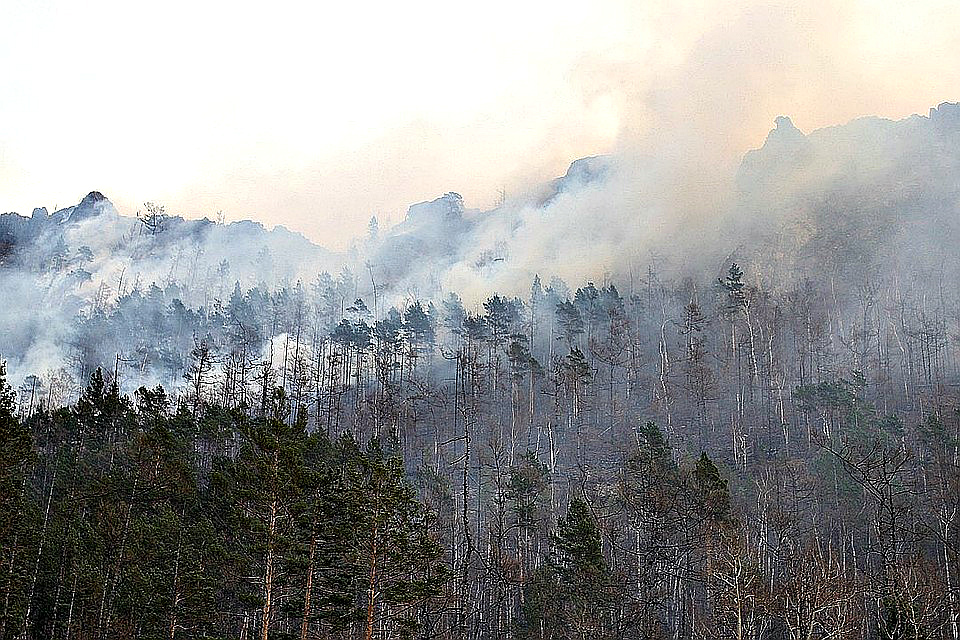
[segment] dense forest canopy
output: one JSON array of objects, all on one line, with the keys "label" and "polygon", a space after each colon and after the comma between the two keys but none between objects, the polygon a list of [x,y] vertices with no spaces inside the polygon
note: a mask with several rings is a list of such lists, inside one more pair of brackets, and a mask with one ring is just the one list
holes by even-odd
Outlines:
[{"label": "dense forest canopy", "polygon": [[[781,119],[764,147],[743,159],[736,207],[681,237],[665,232],[604,273],[581,262],[562,268],[564,244],[590,246],[590,221],[581,219],[584,237],[527,235],[618,184],[614,159],[589,159],[530,200],[483,214],[466,211],[456,193],[414,207],[398,229],[372,228],[351,256],[331,256],[280,231],[170,219],[154,204],[134,220],[121,218],[94,194],[70,211],[4,218],[0,273],[8,300],[0,353],[17,367],[0,381],[0,638],[592,638],[883,639],[958,638],[960,522],[960,303],[955,235],[960,202],[960,119],[947,104],[930,116],[893,123],[870,119],[806,136]],[[92,226],[104,214],[129,225],[100,246]],[[608,255],[625,256],[636,236],[623,212],[623,244]],[[546,256],[553,245],[558,252],[537,272],[525,273],[526,256]],[[36,341],[38,317],[57,321]],[[576,281],[553,274],[584,269]]]}]

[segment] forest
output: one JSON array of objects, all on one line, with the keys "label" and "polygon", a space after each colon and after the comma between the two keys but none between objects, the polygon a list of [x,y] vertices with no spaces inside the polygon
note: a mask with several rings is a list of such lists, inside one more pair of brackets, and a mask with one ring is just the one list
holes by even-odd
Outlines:
[{"label": "forest", "polygon": [[765,640],[958,638],[960,465],[957,299],[949,288],[911,287],[911,280],[863,270],[858,287],[815,276],[769,286],[756,265],[730,262],[716,278],[661,275],[654,266],[626,283],[532,282],[527,296],[489,294],[472,307],[454,293],[436,301],[361,299],[352,273],[268,286],[240,287],[205,307],[187,308],[176,285],[137,288],[79,318],[69,367],[0,384],[0,638],[145,638],[290,638],[743,639]]},{"label": "forest", "polygon": [[345,252],[330,252],[297,233],[252,222],[175,216],[153,202],[131,217],[94,190],[73,207],[0,216],[0,639],[30,640],[211,639],[515,640],[960,640],[960,253],[960,104],[945,104],[899,121],[865,118],[805,134],[780,117],[762,147],[746,154],[726,190],[694,181],[660,157],[600,156],[576,160],[564,176],[484,211],[468,209],[457,192],[411,206],[399,224],[370,226]]},{"label": "forest", "polygon": [[513,0],[459,1],[0,0],[0,640],[960,640],[960,0]]}]

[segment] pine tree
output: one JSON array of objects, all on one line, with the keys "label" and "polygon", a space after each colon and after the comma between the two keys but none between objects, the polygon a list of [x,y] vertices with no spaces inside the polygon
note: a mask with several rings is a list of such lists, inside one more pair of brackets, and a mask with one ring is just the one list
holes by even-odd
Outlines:
[{"label": "pine tree", "polygon": [[294,577],[288,569],[289,561],[295,556],[296,528],[292,513],[300,496],[300,487],[303,477],[303,451],[306,440],[304,420],[288,421],[290,407],[282,389],[274,389],[270,402],[270,410],[266,416],[251,420],[241,417],[238,426],[242,438],[239,455],[234,461],[228,462],[216,478],[216,498],[233,507],[220,517],[227,518],[217,526],[233,528],[234,541],[230,542],[237,564],[246,565],[248,578],[237,585],[240,599],[256,607],[244,612],[254,620],[253,625],[262,640],[266,640],[280,607],[280,593]]},{"label": "pine tree", "polygon": [[518,580],[523,584],[532,565],[532,542],[545,523],[549,508],[548,490],[549,486],[548,471],[546,465],[539,461],[534,453],[528,451],[511,470],[510,477],[506,492],[513,518],[512,526],[517,530],[517,548],[519,571]]},{"label": "pine tree", "polygon": [[33,461],[32,440],[30,434],[16,417],[15,395],[6,378],[6,364],[0,360],[0,551],[0,619],[0,637],[13,637],[21,630],[29,589],[28,551],[32,548],[35,524],[26,492],[28,465]]},{"label": "pine tree", "polygon": [[376,440],[358,460],[359,466],[355,468],[352,489],[356,531],[354,552],[348,556],[349,564],[368,576],[364,590],[366,615],[363,636],[367,640],[374,637],[375,630],[384,629],[387,636],[393,633],[408,638],[422,622],[421,606],[438,594],[447,577],[445,565],[441,561],[442,549],[430,530],[430,514],[416,501],[412,489],[405,480],[400,460],[386,456]]},{"label": "pine tree", "polygon": [[732,517],[729,490],[727,484],[727,480],[722,477],[718,468],[705,452],[702,452],[693,472],[693,479],[706,525],[712,529],[721,529],[730,523]]},{"label": "pine tree", "polygon": [[620,638],[619,607],[623,598],[620,586],[604,557],[600,533],[597,523],[586,502],[578,497],[571,501],[566,515],[560,518],[552,542],[552,552],[524,591],[524,605],[517,632],[517,637],[544,640],[610,638]]}]

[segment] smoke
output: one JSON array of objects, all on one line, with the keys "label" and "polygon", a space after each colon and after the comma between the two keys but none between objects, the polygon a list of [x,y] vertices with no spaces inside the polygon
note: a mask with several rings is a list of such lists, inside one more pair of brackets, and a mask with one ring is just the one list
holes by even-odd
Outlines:
[{"label": "smoke", "polygon": [[[430,2],[406,4],[402,12],[383,6],[391,21],[369,20],[348,8],[320,10],[282,6],[272,15],[230,7],[230,29],[221,28],[222,15],[214,5],[201,12],[177,2],[131,28],[123,22],[139,12],[103,1],[80,12],[71,8],[49,26],[27,6],[13,10],[10,42],[0,45],[0,56],[31,51],[17,68],[0,114],[20,125],[0,140],[0,183],[11,207],[26,210],[40,202],[61,202],[96,185],[129,212],[144,199],[157,199],[184,215],[209,215],[223,209],[230,219],[252,218],[298,230],[323,246],[344,249],[373,213],[398,221],[408,203],[452,190],[462,193],[470,207],[490,208],[500,189],[518,195],[560,173],[573,158],[602,153],[655,155],[689,173],[688,181],[714,183],[730,176],[741,154],[759,145],[776,115],[790,115],[805,132],[869,114],[895,118],[960,95],[960,71],[955,64],[960,18],[953,3],[934,0],[911,3],[840,0],[819,3],[700,0],[643,3],[609,0],[587,4],[572,1],[443,6]],[[75,29],[109,33],[128,54],[119,57],[104,41],[81,51],[69,46]],[[62,110],[54,100],[39,100],[57,80],[79,98]],[[176,49],[140,46],[154,24],[165,40],[182,40]],[[116,77],[135,79],[137,92],[122,91]],[[325,38],[317,38],[306,25],[324,25]],[[97,86],[97,100],[82,100],[87,87]],[[84,69],[102,69],[94,79],[84,75]],[[42,57],[33,43],[45,41]]]},{"label": "smoke", "polygon": [[[878,273],[899,269],[928,283],[957,273],[957,212],[960,202],[960,106],[944,105],[927,116],[896,121],[868,118],[804,134],[780,118],[760,150],[750,153],[730,176],[709,171],[699,160],[714,152],[657,153],[640,145],[616,154],[578,160],[562,178],[508,198],[493,210],[468,210],[457,193],[411,207],[403,221],[374,238],[358,239],[347,253],[333,254],[280,227],[269,231],[256,222],[217,223],[169,218],[155,234],[135,218],[109,210],[91,216],[83,203],[53,215],[3,216],[0,233],[15,236],[13,256],[4,258],[0,284],[9,301],[0,314],[0,353],[9,361],[13,379],[62,369],[97,354],[115,354],[126,362],[157,338],[156,317],[195,312],[202,316],[229,302],[236,285],[243,291],[261,284],[260,313],[274,313],[271,292],[285,286],[309,290],[323,272],[340,274],[330,322],[358,296],[380,311],[418,299],[436,301],[453,291],[473,310],[494,292],[525,297],[535,275],[545,283],[556,277],[578,286],[587,281],[614,282],[628,295],[650,267],[666,278],[687,276],[708,283],[734,258],[751,266],[752,275],[782,284],[813,275],[847,279],[846,287],[856,287]],[[143,360],[137,379],[180,384],[178,377],[164,379]],[[204,336],[178,335],[179,357]],[[263,339],[281,339],[287,329],[275,322]]]},{"label": "smoke", "polygon": [[[891,3],[771,3],[746,0],[741,2],[644,3],[632,10],[630,19],[637,33],[645,29],[648,37],[611,55],[587,56],[577,64],[574,75],[587,103],[613,103],[621,124],[618,142],[610,161],[613,169],[606,183],[557,200],[542,211],[531,209],[519,213],[521,234],[492,226],[481,243],[508,237],[511,254],[524,275],[547,272],[569,278],[600,278],[611,272],[621,279],[639,263],[659,260],[690,271],[712,267],[745,242],[760,215],[769,229],[786,214],[782,211],[745,211],[735,181],[744,151],[761,146],[777,115],[790,115],[807,131],[844,123],[863,114],[900,118],[960,94],[960,70],[946,63],[960,39],[960,12],[944,4],[907,8]],[[761,186],[782,193],[806,189],[822,195],[831,179],[865,180],[864,162],[873,162],[872,177],[888,177],[898,169],[894,164],[918,150],[909,141],[897,138],[871,156],[862,149],[877,132],[858,133],[851,148],[831,147],[803,168],[818,172],[816,180],[799,172],[783,176],[778,184]],[[465,278],[453,272],[452,287],[463,286]],[[509,282],[494,279],[494,287],[510,289]],[[850,157],[861,163],[851,168]]]},{"label": "smoke", "polygon": [[[565,75],[580,114],[603,112],[615,125],[615,137],[594,138],[592,151],[609,151],[607,179],[564,193],[543,206],[529,197],[548,176],[560,173],[556,151],[567,141],[583,142],[584,131],[574,120],[554,122],[504,182],[513,196],[493,215],[478,215],[455,255],[419,256],[427,264],[413,265],[403,291],[453,290],[475,300],[491,290],[522,295],[534,274],[571,280],[617,278],[622,282],[652,262],[690,273],[716,268],[762,229],[770,231],[798,210],[762,212],[746,207],[736,177],[744,152],[762,145],[777,116],[790,115],[805,132],[836,125],[867,114],[899,118],[960,94],[960,71],[947,63],[958,40],[959,14],[946,5],[926,4],[911,10],[892,3],[774,3],[745,0],[738,2],[647,3],[619,8],[627,37],[610,48],[588,51],[573,62]],[[803,168],[819,175],[786,174],[778,184],[761,186],[779,192],[825,189],[832,176],[854,177],[842,155],[857,155],[856,149],[840,149],[823,155]],[[485,181],[485,168],[501,166],[484,157],[475,178],[444,184],[435,190],[457,188],[468,205],[478,200],[475,189]],[[889,176],[907,148],[883,149],[873,157],[875,176]],[[458,173],[463,164],[443,165],[444,153],[427,141],[431,161],[422,174],[436,185],[437,168]],[[398,157],[416,158],[409,144],[398,146]],[[379,148],[392,149],[388,139]]]},{"label": "smoke", "polygon": [[[831,251],[821,240],[836,228],[823,211],[857,208],[862,219],[883,213],[889,239],[902,232],[902,211],[935,210],[940,221],[956,211],[956,166],[943,137],[910,120],[893,131],[875,123],[816,131],[868,114],[897,118],[960,95],[960,72],[951,55],[960,43],[960,13],[947,3],[833,2],[819,3],[702,0],[693,2],[605,2],[587,17],[567,6],[558,41],[518,49],[517,67],[488,99],[461,77],[452,85],[471,101],[443,95],[443,115],[414,107],[345,143],[305,149],[285,140],[238,137],[204,154],[204,167],[159,188],[163,172],[149,173],[171,210],[213,212],[290,225],[323,246],[347,250],[332,254],[281,228],[268,232],[254,223],[178,222],[154,238],[131,217],[93,218],[21,242],[17,270],[0,270],[0,284],[9,301],[0,315],[0,349],[15,376],[63,367],[73,355],[77,317],[91,317],[126,293],[156,284],[191,309],[207,309],[229,297],[236,282],[243,287],[313,281],[319,272],[348,268],[359,276],[354,292],[370,302],[377,283],[381,309],[394,302],[455,292],[474,306],[492,292],[525,296],[533,277],[630,283],[651,264],[674,275],[711,274],[748,245],[784,270],[801,261],[783,258],[783,229],[802,230],[788,251]],[[746,173],[740,164],[746,150],[760,147],[778,115],[789,115],[810,136],[774,140]],[[447,199],[419,222],[406,218],[406,204],[453,189],[463,194],[462,209],[447,220]],[[92,258],[55,271],[37,266],[62,237],[74,261],[78,247],[90,247]],[[545,184],[575,158],[604,152],[586,178],[574,171],[558,183]],[[118,172],[103,187],[129,217],[137,208]],[[106,135],[80,176],[90,180],[89,168],[105,170],[115,149]],[[7,185],[32,167],[30,157],[13,163],[6,152],[0,178]],[[904,173],[901,164],[932,148],[924,162],[938,171]],[[935,247],[944,238],[925,232],[899,249]],[[371,213],[380,217],[381,238],[359,241]],[[879,208],[870,197],[889,178],[889,203]],[[940,184],[928,199],[900,186]],[[508,40],[494,57],[507,58],[517,43]],[[440,96],[440,90],[422,81],[423,95]],[[511,38],[521,38],[524,29],[510,24]],[[291,120],[310,110],[297,104]]]},{"label": "smoke", "polygon": [[[28,375],[75,368],[74,364],[100,349],[125,357],[150,338],[149,326],[156,313],[165,313],[168,302],[179,299],[187,309],[209,312],[217,305],[226,305],[236,285],[245,290],[263,284],[268,291],[283,284],[313,281],[320,272],[339,269],[346,260],[281,227],[268,231],[259,223],[246,221],[224,224],[170,217],[153,233],[135,217],[121,215],[108,204],[99,211],[79,219],[67,219],[63,212],[26,218],[7,213],[0,221],[0,239],[10,232],[17,238],[12,250],[0,263],[0,289],[3,293],[3,307],[0,311],[0,357],[7,361],[11,380],[21,380]],[[124,327],[141,327],[137,335],[110,326],[105,320],[123,297],[132,295],[144,300],[142,307],[133,306],[131,312],[144,316],[130,319]],[[91,335],[79,331],[83,321],[102,318],[103,334]],[[157,309],[151,299],[153,287],[166,301]],[[150,379],[143,370],[140,379]]]}]

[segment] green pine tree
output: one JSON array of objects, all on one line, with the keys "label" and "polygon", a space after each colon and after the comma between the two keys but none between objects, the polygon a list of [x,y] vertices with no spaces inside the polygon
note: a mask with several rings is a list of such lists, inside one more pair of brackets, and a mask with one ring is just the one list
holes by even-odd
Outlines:
[{"label": "green pine tree", "polygon": [[524,601],[517,631],[518,638],[545,640],[579,640],[616,638],[620,635],[619,612],[623,597],[618,581],[605,560],[600,533],[597,523],[586,502],[578,497],[571,501],[566,515],[560,518],[553,540],[552,552],[524,590]]}]

